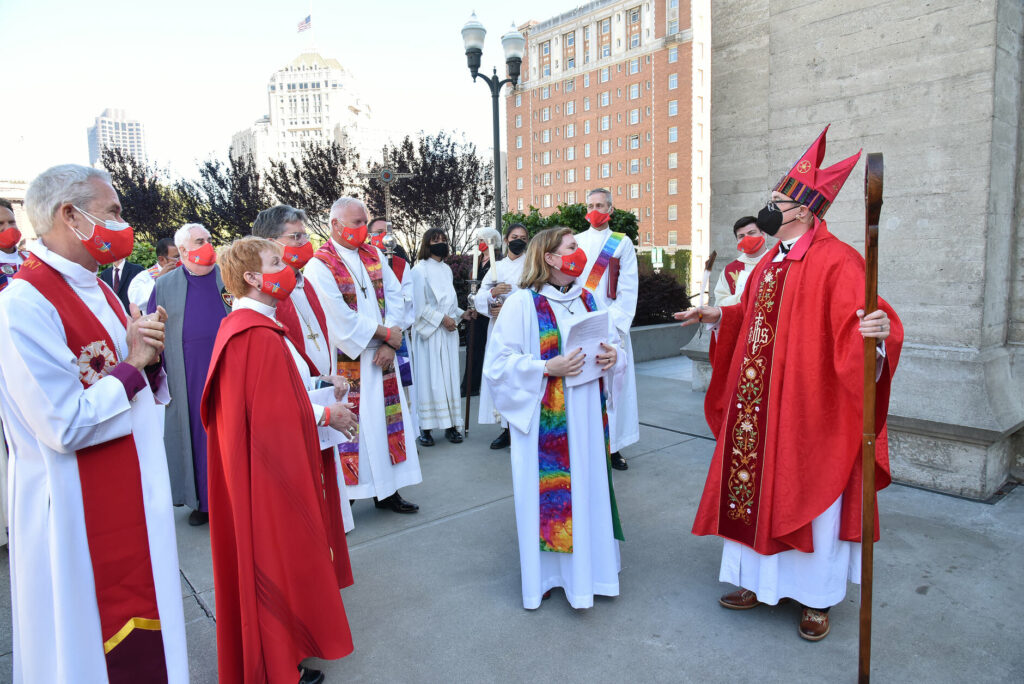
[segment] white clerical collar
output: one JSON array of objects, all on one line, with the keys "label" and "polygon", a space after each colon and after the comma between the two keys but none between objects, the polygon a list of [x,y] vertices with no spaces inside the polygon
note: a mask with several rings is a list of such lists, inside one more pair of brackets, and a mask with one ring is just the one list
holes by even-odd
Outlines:
[{"label": "white clerical collar", "polygon": [[337,253],[343,257],[347,254],[354,256],[358,256],[358,249],[353,249],[343,245],[335,240],[334,240],[332,236],[331,241],[334,246]]},{"label": "white clerical collar", "polygon": [[58,271],[70,285],[81,288],[98,287],[97,273],[89,270],[49,249],[42,240],[35,240],[28,245],[28,251]]},{"label": "white clerical collar", "polygon": [[559,301],[567,301],[579,297],[583,286],[576,280],[567,291],[563,293],[556,287],[546,282],[540,293],[547,298]]},{"label": "white clerical collar", "polygon": [[236,311],[242,309],[247,309],[255,311],[264,315],[276,321],[276,306],[265,304],[249,297],[236,298],[232,306],[232,311]]},{"label": "white clerical collar", "polygon": [[745,253],[741,253],[738,260],[745,264],[753,265],[758,263],[767,251],[757,255],[749,255]]}]

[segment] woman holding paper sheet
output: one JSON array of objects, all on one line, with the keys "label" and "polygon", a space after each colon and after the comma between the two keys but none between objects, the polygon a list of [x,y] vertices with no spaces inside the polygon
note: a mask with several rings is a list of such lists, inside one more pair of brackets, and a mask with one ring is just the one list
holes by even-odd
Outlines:
[{"label": "woman holding paper sheet", "polygon": [[[598,353],[586,357],[580,349],[562,349],[562,343],[574,323],[602,308],[577,280],[587,261],[569,228],[550,228],[535,235],[527,250],[520,290],[508,296],[494,327],[485,358],[484,379],[489,385],[496,409],[508,420],[511,434],[512,465],[524,608],[536,609],[553,587],[562,587],[570,604],[577,609],[593,607],[594,595],[618,596],[619,551],[617,539],[622,539],[611,481],[608,443],[606,398],[616,378],[625,370],[625,356],[617,346],[601,342]],[[600,378],[573,387],[571,378],[584,374],[590,365],[600,369]],[[607,323],[609,340],[618,340],[611,323]]]}]

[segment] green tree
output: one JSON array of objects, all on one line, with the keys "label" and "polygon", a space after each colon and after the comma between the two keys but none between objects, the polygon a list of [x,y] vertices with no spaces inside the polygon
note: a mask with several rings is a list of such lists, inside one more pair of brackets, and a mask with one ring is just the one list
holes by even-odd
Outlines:
[{"label": "green tree", "polygon": [[[530,206],[527,214],[519,212],[510,212],[503,215],[503,228],[516,223],[521,223],[526,226],[531,236],[537,232],[549,227],[560,226],[571,228],[575,232],[581,232],[587,229],[589,225],[585,218],[587,212],[585,204],[579,203],[570,205],[560,204],[554,212],[547,216],[542,216],[537,208]],[[635,245],[638,239],[639,227],[635,215],[628,211],[614,209],[610,221],[612,231],[625,233]]]},{"label": "green tree", "polygon": [[197,216],[198,220],[208,228],[215,239],[222,242],[250,234],[252,224],[259,212],[271,205],[271,196],[267,191],[265,182],[251,155],[233,157],[229,155],[229,161],[225,163],[217,159],[209,159],[199,165],[199,181],[180,181],[177,187],[186,205],[186,213]]},{"label": "green tree", "polygon": [[172,237],[176,229],[185,222],[198,219],[198,214],[189,210],[176,186],[167,180],[169,174],[139,160],[129,153],[116,148],[103,149],[101,158],[104,168],[111,174],[112,184],[119,196],[122,206],[124,218],[132,225],[138,237],[152,245],[161,238]]}]

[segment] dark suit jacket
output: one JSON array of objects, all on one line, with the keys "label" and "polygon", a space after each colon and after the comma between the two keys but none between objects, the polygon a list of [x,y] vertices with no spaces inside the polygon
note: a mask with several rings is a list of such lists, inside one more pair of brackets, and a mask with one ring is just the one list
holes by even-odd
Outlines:
[{"label": "dark suit jacket", "polygon": [[[115,292],[124,305],[126,312],[129,311],[128,288],[130,283],[133,278],[145,269],[141,265],[125,261],[120,277],[119,287]],[[113,265],[99,273],[99,278],[112,288]]]}]

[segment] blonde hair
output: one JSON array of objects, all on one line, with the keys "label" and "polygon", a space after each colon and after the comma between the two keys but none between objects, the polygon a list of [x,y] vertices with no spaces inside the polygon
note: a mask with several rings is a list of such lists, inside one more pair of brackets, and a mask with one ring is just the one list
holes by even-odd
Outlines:
[{"label": "blonde hair", "polygon": [[530,239],[526,253],[523,271],[519,287],[526,289],[532,289],[538,292],[548,281],[550,277],[550,268],[544,259],[546,254],[555,252],[560,246],[563,236],[573,234],[572,229],[565,227],[552,227],[539,232]]},{"label": "blonde hair", "polygon": [[244,273],[248,272],[261,273],[263,266],[262,255],[264,251],[281,252],[280,248],[275,243],[263,238],[252,236],[247,236],[238,239],[219,249],[217,261],[221,270],[221,274],[226,290],[236,298],[240,298],[246,296],[252,286],[244,280]]}]

